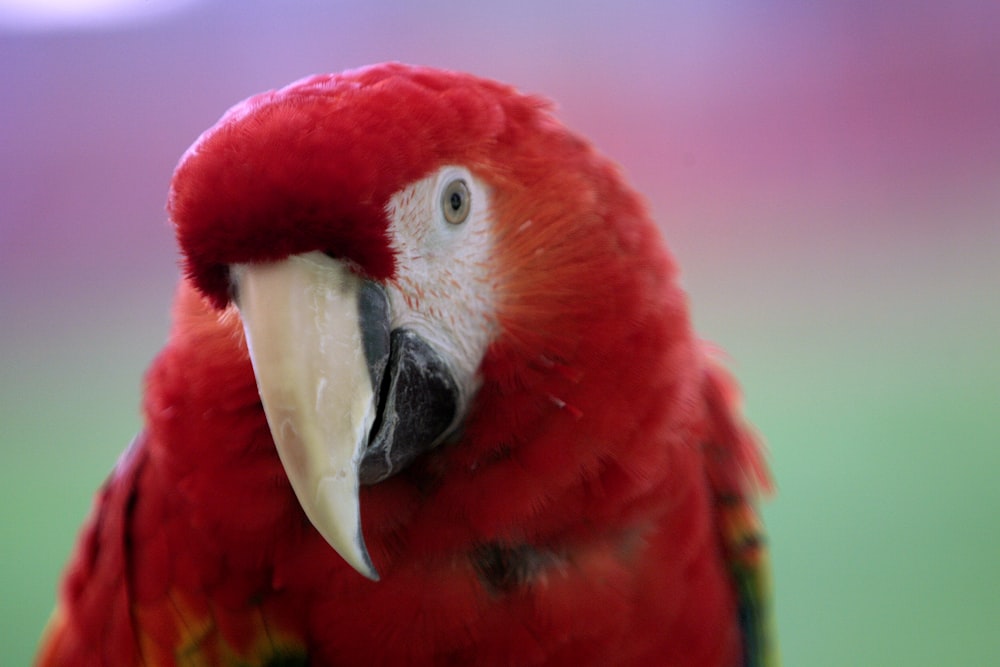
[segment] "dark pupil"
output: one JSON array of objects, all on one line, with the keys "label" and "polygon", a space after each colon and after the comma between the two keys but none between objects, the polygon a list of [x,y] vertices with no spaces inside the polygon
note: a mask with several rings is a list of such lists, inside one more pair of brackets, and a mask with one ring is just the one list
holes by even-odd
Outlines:
[{"label": "dark pupil", "polygon": [[461,209],[462,203],[462,198],[461,194],[457,192],[453,192],[450,196],[449,203],[451,207],[455,212]]}]

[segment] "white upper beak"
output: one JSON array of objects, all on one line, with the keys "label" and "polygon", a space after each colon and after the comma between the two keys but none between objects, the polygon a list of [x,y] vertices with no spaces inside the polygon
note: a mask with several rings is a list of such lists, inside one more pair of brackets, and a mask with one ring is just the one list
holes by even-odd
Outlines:
[{"label": "white upper beak", "polygon": [[379,579],[363,540],[360,518],[358,470],[376,414],[376,396],[360,324],[358,297],[363,281],[340,262],[314,251],[273,263],[248,264],[231,267],[238,292],[238,305],[263,406],[280,459],[299,501],[308,518],[328,542],[356,570],[373,581]]}]

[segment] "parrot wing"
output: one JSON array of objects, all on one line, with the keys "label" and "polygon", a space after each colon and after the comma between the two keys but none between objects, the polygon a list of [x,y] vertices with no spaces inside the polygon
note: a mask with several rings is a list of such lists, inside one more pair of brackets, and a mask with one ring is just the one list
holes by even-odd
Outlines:
[{"label": "parrot wing", "polygon": [[[55,609],[46,629],[36,663],[40,667],[68,664],[133,664],[138,662],[139,651],[128,602],[130,598],[128,577],[123,577],[129,557],[128,526],[134,505],[139,473],[145,462],[144,434],[139,434],[119,459],[114,470],[96,496],[88,524],[84,527],[73,559],[68,567],[62,585],[61,604]],[[105,638],[101,643],[88,641],[91,636]]]},{"label": "parrot wing", "polygon": [[725,369],[710,362],[706,370],[704,394],[711,431],[705,450],[707,474],[715,499],[720,537],[737,592],[738,611],[743,639],[743,667],[773,667],[779,664],[772,623],[770,566],[764,530],[755,505],[758,489],[766,493],[773,489],[761,451],[761,445],[748,425],[742,422],[738,406],[739,396],[737,385]]},{"label": "parrot wing", "polygon": [[192,667],[222,665],[306,665],[306,653],[302,639],[282,630],[268,599],[247,600],[241,595],[230,604],[208,603],[200,590],[193,590],[182,573],[186,563],[164,545],[169,519],[142,524],[149,516],[139,516],[144,474],[150,473],[148,439],[145,431],[134,439],[97,495],[89,523],[84,527],[78,547],[67,569],[60,602],[47,625],[36,660],[37,667],[55,667],[67,665],[187,665]]}]

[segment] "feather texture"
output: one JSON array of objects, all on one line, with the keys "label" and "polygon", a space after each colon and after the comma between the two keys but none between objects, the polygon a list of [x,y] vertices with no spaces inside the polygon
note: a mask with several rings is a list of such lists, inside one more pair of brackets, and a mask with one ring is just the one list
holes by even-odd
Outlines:
[{"label": "feather texture", "polygon": [[[38,664],[210,664],[749,665],[776,664],[769,633],[763,538],[753,507],[757,489],[769,485],[756,441],[739,414],[733,382],[708,356],[692,332],[676,268],[644,206],[613,164],[555,120],[546,102],[467,75],[393,64],[306,80],[235,107],[187,153],[175,176],[169,205],[186,261],[170,340],[149,371],[144,402],[145,430],[102,491],[67,576]],[[492,188],[495,252],[489,271],[497,299],[498,331],[479,367],[480,386],[459,435],[385,482],[361,490],[363,530],[382,582],[368,582],[346,565],[306,520],[284,475],[263,414],[237,311],[231,306],[226,266],[319,249],[348,257],[367,278],[392,281],[397,267],[386,239],[386,208],[392,194],[445,163],[463,165]]]}]

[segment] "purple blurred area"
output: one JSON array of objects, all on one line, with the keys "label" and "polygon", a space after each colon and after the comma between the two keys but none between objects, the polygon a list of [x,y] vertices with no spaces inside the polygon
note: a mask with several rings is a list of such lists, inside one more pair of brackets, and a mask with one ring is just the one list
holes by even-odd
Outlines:
[{"label": "purple blurred area", "polygon": [[[163,279],[174,254],[162,207],[171,170],[183,149],[230,105],[248,95],[318,70],[337,70],[390,58],[468,70],[507,81],[558,100],[562,116],[622,163],[667,219],[678,220],[693,208],[755,204],[772,200],[833,200],[845,191],[874,201],[905,189],[919,195],[995,177],[1000,149],[1000,43],[996,30],[1000,9],[989,3],[940,4],[824,3],[814,6],[778,1],[727,3],[507,3],[502,11],[484,11],[474,3],[427,3],[398,6],[376,2],[282,4],[265,2],[205,3],[151,25],[82,32],[3,34],[0,43],[3,71],[0,277],[5,302],[34,299],[33,294],[113,291],[125,281]],[[698,235],[697,222],[679,224],[672,233]]]},{"label": "purple blurred area", "polygon": [[1000,540],[993,526],[1000,496],[994,473],[1000,465],[1000,355],[1000,2],[792,2],[788,0],[580,2],[449,2],[204,0],[147,20],[100,26],[20,29],[0,24],[0,457],[0,505],[11,509],[0,529],[0,549],[19,578],[0,589],[0,625],[17,638],[12,664],[26,663],[52,603],[57,578],[94,489],[139,425],[140,375],[166,336],[178,259],[164,206],[171,173],[183,151],[234,102],[307,75],[392,59],[471,71],[556,100],[559,116],[619,162],[647,199],[682,267],[699,331],[728,350],[747,393],[749,414],[769,442],[779,493],[766,511],[773,544],[779,627],[788,665],[985,664],[999,655],[1000,588],[991,582]]}]

